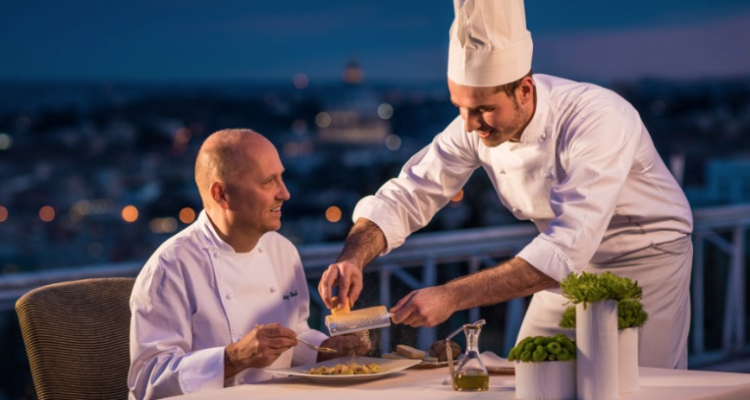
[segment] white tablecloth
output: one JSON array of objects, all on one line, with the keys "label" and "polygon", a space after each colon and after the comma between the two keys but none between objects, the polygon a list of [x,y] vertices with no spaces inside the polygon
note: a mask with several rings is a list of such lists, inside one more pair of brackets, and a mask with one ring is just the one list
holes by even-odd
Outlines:
[{"label": "white tablecloth", "polygon": [[[446,368],[429,370],[408,370],[376,380],[350,385],[324,385],[311,383],[302,378],[284,378],[260,384],[246,385],[185,395],[173,398],[183,400],[213,399],[226,400],[270,399],[301,400],[392,400],[405,399],[410,400],[425,399],[432,400],[481,398],[497,400],[515,400],[515,377],[511,375],[490,375],[490,390],[486,392],[457,392],[445,383],[448,374]],[[641,368],[640,373],[641,391],[619,396],[625,400],[750,400],[750,374]]]}]

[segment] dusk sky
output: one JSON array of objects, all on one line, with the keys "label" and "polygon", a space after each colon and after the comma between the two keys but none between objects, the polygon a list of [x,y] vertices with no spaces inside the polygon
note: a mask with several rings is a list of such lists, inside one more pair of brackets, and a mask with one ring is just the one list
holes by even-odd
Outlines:
[{"label": "dusk sky", "polygon": [[[368,79],[378,81],[439,81],[445,78],[449,26],[453,18],[452,2],[447,0],[341,0],[316,1],[302,0],[272,1],[238,0],[121,0],[21,1],[1,0],[0,5],[0,81],[45,80],[119,80],[161,82],[181,81],[290,80],[297,73],[307,74],[312,83],[338,79],[344,64],[351,58],[359,59]],[[527,22],[535,43],[533,67],[538,72],[591,81],[631,80],[646,77],[685,79],[750,75],[750,0],[664,0],[594,1],[526,0]]]}]

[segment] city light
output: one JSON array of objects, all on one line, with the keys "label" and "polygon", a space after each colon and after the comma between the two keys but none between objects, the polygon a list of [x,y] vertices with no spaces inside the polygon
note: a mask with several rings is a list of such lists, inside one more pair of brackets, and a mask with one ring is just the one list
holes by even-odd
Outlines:
[{"label": "city light", "polygon": [[326,112],[317,113],[319,114],[315,116],[315,123],[321,128],[329,128],[327,127],[331,125],[331,115]]},{"label": "city light", "polygon": [[185,145],[188,143],[192,135],[191,131],[184,127],[180,127],[182,128],[177,129],[174,136],[174,142],[177,147]]},{"label": "city light", "polygon": [[321,112],[316,115],[315,121],[319,128],[327,128],[331,123],[331,115],[326,112]]},{"label": "city light", "polygon": [[342,213],[339,207],[335,206],[330,206],[326,211],[325,216],[326,214],[326,219],[330,222],[334,223],[339,222],[342,216]]},{"label": "city light", "polygon": [[179,214],[179,218],[181,222],[185,224],[189,224],[195,221],[196,215],[195,211],[192,208],[186,207],[182,209],[181,209]]},{"label": "city light", "polygon": [[41,208],[39,212],[39,218],[44,222],[51,222],[55,217],[55,211],[51,206],[47,205]]},{"label": "city light", "polygon": [[293,80],[294,86],[298,89],[304,89],[308,87],[309,83],[309,79],[307,75],[302,73],[298,73],[300,74],[295,75]]},{"label": "city light", "polygon": [[11,148],[12,144],[13,141],[11,136],[7,134],[3,133],[0,133],[0,150],[7,150]]},{"label": "city light", "polygon": [[458,193],[450,200],[453,202],[460,202],[464,197],[464,193],[463,189],[460,189]]},{"label": "city light", "polygon": [[126,205],[128,206],[124,207],[121,213],[123,220],[124,220],[129,223],[135,222],[138,218],[139,214],[138,210],[135,206],[131,205]]},{"label": "city light", "polygon": [[393,111],[394,113],[393,107],[389,104],[387,103],[383,103],[378,106],[377,113],[380,118],[386,120],[390,119],[393,115]]},{"label": "city light", "polygon": [[149,223],[149,227],[152,232],[157,234],[166,233],[171,233],[176,231],[177,227],[177,219],[170,217],[164,218],[155,218]]},{"label": "city light", "polygon": [[401,140],[399,136],[391,134],[392,135],[388,135],[385,139],[385,143],[386,147],[390,150],[397,150],[400,148],[401,144]]},{"label": "city light", "polygon": [[4,222],[7,220],[8,216],[8,211],[6,207],[2,206],[0,206],[0,223]]}]

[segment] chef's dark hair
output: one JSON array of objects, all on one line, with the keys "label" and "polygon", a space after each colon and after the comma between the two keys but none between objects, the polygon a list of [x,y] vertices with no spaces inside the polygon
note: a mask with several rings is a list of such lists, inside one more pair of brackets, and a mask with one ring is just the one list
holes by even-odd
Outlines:
[{"label": "chef's dark hair", "polygon": [[520,85],[523,79],[527,77],[531,77],[533,73],[533,68],[528,73],[519,79],[515,81],[506,84],[500,85],[495,87],[495,93],[498,93],[502,91],[509,97],[512,99],[516,90]]}]

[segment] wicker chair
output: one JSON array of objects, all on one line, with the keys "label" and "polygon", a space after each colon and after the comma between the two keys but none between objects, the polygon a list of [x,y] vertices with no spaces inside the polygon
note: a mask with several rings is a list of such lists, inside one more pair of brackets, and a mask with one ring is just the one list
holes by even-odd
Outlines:
[{"label": "wicker chair", "polygon": [[127,379],[129,364],[129,326],[130,320],[129,299],[134,283],[133,278],[96,278],[48,285],[28,292],[17,301],[16,307],[37,395],[40,400],[55,399],[126,399],[128,394]]}]

